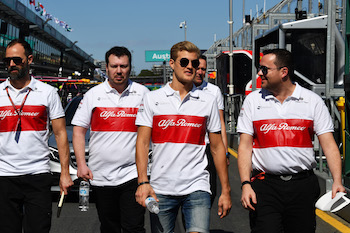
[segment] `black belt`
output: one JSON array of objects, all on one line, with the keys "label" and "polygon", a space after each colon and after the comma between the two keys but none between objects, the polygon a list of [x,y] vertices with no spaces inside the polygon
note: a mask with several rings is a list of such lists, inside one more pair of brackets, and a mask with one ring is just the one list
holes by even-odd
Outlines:
[{"label": "black belt", "polygon": [[313,170],[308,170],[297,173],[291,174],[272,174],[266,173],[256,170],[255,169],[252,173],[252,178],[256,178],[261,177],[259,178],[260,180],[262,176],[263,177],[277,179],[283,180],[285,181],[302,179],[306,178],[314,174]]}]

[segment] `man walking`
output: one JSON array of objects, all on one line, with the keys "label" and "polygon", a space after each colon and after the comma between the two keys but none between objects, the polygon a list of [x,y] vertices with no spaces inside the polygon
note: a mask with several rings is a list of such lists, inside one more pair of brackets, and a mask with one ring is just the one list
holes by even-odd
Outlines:
[{"label": "man walking", "polygon": [[[221,129],[217,104],[212,96],[195,88],[193,84],[193,79],[199,64],[199,50],[192,42],[185,41],[175,44],[171,49],[171,58],[169,62],[173,72],[173,81],[160,89],[146,94],[143,103],[138,112],[136,123],[139,127],[136,148],[136,160],[139,186],[136,193],[136,198],[139,204],[145,206],[145,200],[149,195],[159,201],[160,212],[156,215],[151,213],[151,222],[152,232],[173,232],[176,216],[180,206],[184,215],[186,232],[209,232],[210,212],[210,195],[209,174],[206,169],[207,163],[205,152],[205,133],[209,131],[209,137],[212,152],[222,187],[222,192],[218,202],[219,208],[218,215],[222,218],[228,214],[231,207],[230,187],[228,179],[225,150],[220,133]],[[150,182],[147,175],[148,153],[150,140],[152,140],[152,146],[153,152]]]},{"label": "man walking", "polygon": [[265,50],[258,69],[258,73],[262,80],[262,89],[249,94],[244,101],[239,117],[237,130],[240,134],[240,142],[238,150],[238,164],[242,185],[242,195],[241,200],[243,207],[250,210],[250,219],[252,232],[267,232],[272,233],[283,232],[288,233],[315,232],[316,225],[315,212],[315,203],[320,193],[318,180],[313,171],[316,165],[312,141],[314,134],[318,137],[333,177],[332,196],[334,197],[337,192],[345,192],[341,179],[341,160],[338,148],[333,137],[333,123],[327,108],[319,96],[295,83],[291,80],[294,73],[292,55],[289,51],[283,49]]},{"label": "man walking", "polygon": [[[135,162],[135,148],[137,128],[135,124],[136,115],[144,95],[149,89],[130,80],[131,64],[131,54],[127,48],[115,46],[106,53],[106,68],[108,79],[103,83],[93,88],[86,93],[72,121],[73,127],[73,145],[77,160],[78,170],[78,177],[91,181],[93,191],[96,196],[96,205],[101,225],[101,233],[121,232],[145,233],[144,224],[144,217],[145,209],[136,202],[135,195],[137,184],[137,172]],[[90,128],[89,156],[88,167],[85,160],[85,135]]]},{"label": "man walking", "polygon": [[49,162],[49,150],[48,146],[49,128],[49,122],[52,121],[52,127],[57,143],[61,166],[60,188],[67,196],[67,190],[73,183],[69,174],[69,150],[63,109],[58,94],[54,88],[35,79],[29,75],[29,67],[33,60],[32,50],[29,44],[23,40],[16,39],[7,44],[4,62],[10,77],[4,82],[0,84],[0,190],[0,232],[5,233],[23,232],[48,233],[51,226],[52,205],[51,198],[51,176]]},{"label": "man walking", "polygon": [[[209,83],[204,80],[207,68],[207,60],[205,56],[201,55],[199,59],[199,66],[196,72],[195,78],[194,78],[193,82],[197,88],[214,96],[217,102],[219,110],[221,127],[221,134],[222,138],[225,148],[227,160],[227,164],[229,164],[229,156],[227,143],[227,139],[225,123],[224,118],[224,103],[223,99],[222,94],[219,87],[210,83]],[[217,177],[216,170],[212,155],[211,156],[210,145],[208,136],[207,134],[205,140],[207,145],[206,149],[206,153],[208,160],[208,170],[210,174],[210,178],[211,200],[211,206],[214,201],[216,196],[217,184]]]}]

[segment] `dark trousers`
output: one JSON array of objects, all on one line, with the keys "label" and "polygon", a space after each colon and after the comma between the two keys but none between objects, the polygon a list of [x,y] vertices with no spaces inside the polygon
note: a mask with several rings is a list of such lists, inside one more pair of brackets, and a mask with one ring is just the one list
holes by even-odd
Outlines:
[{"label": "dark trousers", "polygon": [[141,233],[145,232],[144,225],[144,220],[145,208],[138,204],[135,198],[135,194],[137,187],[137,178],[118,186],[105,186],[103,187],[93,186],[93,192],[95,192],[96,202],[96,206],[98,213],[99,219],[101,223],[101,233]]},{"label": "dark trousers", "polygon": [[215,165],[213,159],[210,149],[210,145],[209,143],[206,147],[206,153],[208,161],[208,165],[206,169],[207,169],[210,175],[210,189],[212,194],[211,195],[211,205],[213,205],[213,203],[217,194],[217,174]]},{"label": "dark trousers", "polygon": [[48,233],[51,226],[52,205],[51,196],[51,190],[50,192],[52,176],[48,173],[43,174],[8,177],[0,177],[0,233],[22,233],[22,228],[25,233]]},{"label": "dark trousers", "polygon": [[278,178],[273,178],[267,177],[262,180],[256,178],[252,184],[252,187],[257,196],[257,203],[255,211],[250,211],[250,222],[252,233],[297,233],[314,233],[316,228],[315,203],[320,193],[319,184],[316,175],[313,174],[308,177],[300,179],[285,181]]}]

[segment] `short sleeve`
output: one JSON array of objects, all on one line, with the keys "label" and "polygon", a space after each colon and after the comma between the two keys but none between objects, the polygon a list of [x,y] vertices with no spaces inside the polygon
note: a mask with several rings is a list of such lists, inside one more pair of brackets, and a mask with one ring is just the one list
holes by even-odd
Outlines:
[{"label": "short sleeve", "polygon": [[217,88],[216,94],[215,94],[218,106],[219,111],[220,110],[224,110],[224,105],[223,96],[219,88]]},{"label": "short sleeve", "polygon": [[252,106],[250,102],[249,94],[244,101],[238,117],[237,130],[238,133],[245,133],[253,136],[254,132],[252,117]]},{"label": "short sleeve", "polygon": [[92,100],[93,94],[93,90],[91,90],[84,95],[84,97],[79,104],[79,105],[72,120],[72,125],[80,126],[84,128],[90,128],[91,118],[93,107],[93,98]]},{"label": "short sleeve", "polygon": [[153,111],[151,110],[150,99],[150,93],[152,93],[153,92],[149,92],[144,95],[144,97],[142,103],[140,104],[136,118],[135,124],[138,126],[146,126],[152,128],[153,124]]},{"label": "short sleeve", "polygon": [[51,120],[60,118],[65,116],[64,110],[59,96],[56,90],[57,89],[52,89],[49,94],[48,97],[48,104],[49,116]]},{"label": "short sleeve", "polygon": [[314,115],[314,130],[316,135],[318,136],[325,133],[330,132],[334,132],[334,127],[333,122],[328,109],[322,99],[318,96],[317,97],[315,106]]},{"label": "short sleeve", "polygon": [[207,125],[207,131],[211,133],[216,132],[220,132],[221,130],[221,124],[219,112],[218,106],[216,101],[211,101],[211,109],[210,114],[208,118]]}]

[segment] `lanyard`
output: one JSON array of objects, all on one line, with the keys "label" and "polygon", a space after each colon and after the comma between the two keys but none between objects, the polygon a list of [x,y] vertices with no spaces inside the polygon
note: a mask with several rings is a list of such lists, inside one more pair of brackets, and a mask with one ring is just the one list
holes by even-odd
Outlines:
[{"label": "lanyard", "polygon": [[8,87],[6,87],[6,91],[9,99],[14,109],[18,116],[18,118],[15,130],[16,132],[15,137],[15,141],[18,143],[21,131],[21,116],[22,110],[29,94],[31,90],[30,87],[26,95],[23,100],[21,105],[19,109],[17,109],[10,95],[9,94]]}]

